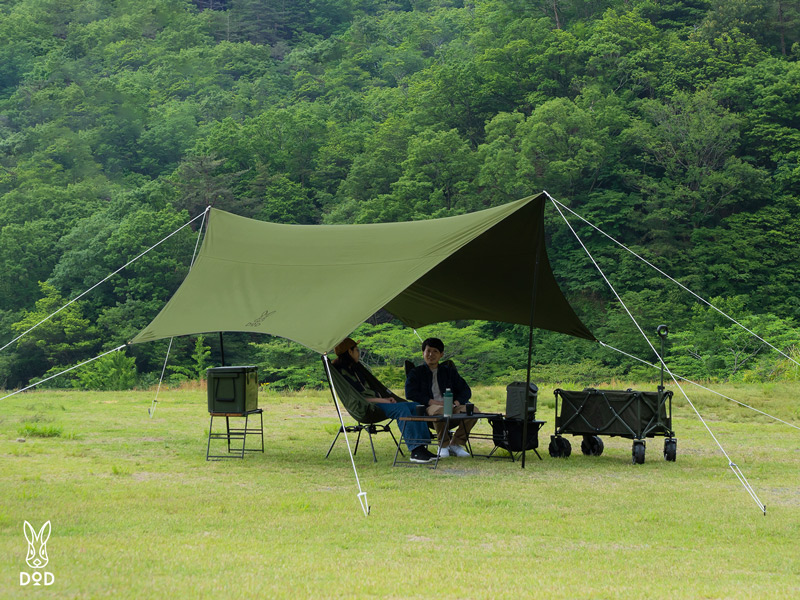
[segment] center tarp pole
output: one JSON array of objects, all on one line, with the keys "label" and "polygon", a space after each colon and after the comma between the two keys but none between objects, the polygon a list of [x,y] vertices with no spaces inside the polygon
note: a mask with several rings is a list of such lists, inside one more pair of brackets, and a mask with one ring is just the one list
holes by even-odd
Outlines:
[{"label": "center tarp pole", "polygon": [[521,467],[525,469],[528,432],[528,407],[532,362],[533,336],[533,331],[536,307],[536,302],[540,260],[540,256],[541,242],[536,247],[533,283],[531,302],[531,310],[529,326],[528,354],[527,369],[527,375],[523,408],[524,412],[523,416],[522,439],[522,456]]}]

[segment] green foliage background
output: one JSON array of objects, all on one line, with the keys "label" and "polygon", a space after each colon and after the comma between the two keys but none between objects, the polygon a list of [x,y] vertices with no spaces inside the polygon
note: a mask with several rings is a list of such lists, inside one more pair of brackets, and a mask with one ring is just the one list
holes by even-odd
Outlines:
[{"label": "green foliage background", "polygon": [[[797,243],[800,177],[800,2],[793,0],[318,0],[303,3],[270,0],[0,0],[0,344],[5,345],[63,301],[73,298],[212,205],[251,217],[286,223],[359,223],[433,218],[492,207],[544,189],[704,297],[714,297],[788,353],[797,353],[800,310],[800,247]],[[123,343],[152,318],[185,276],[197,235],[188,227],[48,323],[0,353],[0,387],[14,387]],[[676,334],[669,350],[687,375],[715,378],[785,378],[793,370],[721,322],[598,233],[574,220],[584,241],[648,333],[665,321]],[[559,217],[549,213],[550,259],[568,297],[599,339],[649,360],[652,354]],[[473,381],[490,383],[511,378],[526,365],[527,331],[494,323],[453,323],[434,328]],[[552,379],[608,378],[647,368],[592,345],[535,332],[537,373]],[[263,380],[280,387],[315,385],[322,376],[315,356],[287,342],[235,335],[225,339],[226,362],[259,363]],[[371,364],[397,379],[403,360],[418,355],[416,335],[385,318],[376,318],[362,334]],[[160,375],[166,342],[131,349],[141,386]],[[207,359],[193,339],[173,343],[174,374],[194,373]],[[212,364],[221,358],[214,336],[206,339]]]}]

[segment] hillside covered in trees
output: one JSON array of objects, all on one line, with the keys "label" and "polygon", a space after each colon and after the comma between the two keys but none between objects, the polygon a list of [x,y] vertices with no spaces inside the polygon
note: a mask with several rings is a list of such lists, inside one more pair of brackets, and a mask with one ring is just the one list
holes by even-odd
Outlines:
[{"label": "hillside covered in trees", "polygon": [[[202,212],[207,204],[253,218],[285,223],[361,223],[425,219],[481,210],[544,190],[781,348],[797,355],[800,338],[800,0],[0,0],[0,347]],[[197,238],[197,221],[0,353],[0,388],[20,386],[124,343],[151,320],[185,276]],[[669,351],[679,373],[698,377],[780,377],[788,373],[786,362],[687,294],[575,219],[574,225],[626,303],[649,330],[666,321],[673,332]],[[548,209],[549,258],[566,294],[597,338],[649,360],[647,347],[560,217]],[[437,328],[475,380],[490,383],[523,367],[528,335],[520,328],[494,323],[450,323]],[[316,357],[287,341],[231,335],[225,346],[227,362],[259,363],[261,378],[278,386],[301,386],[321,379]],[[557,369],[575,379],[626,373],[634,363],[591,344],[537,332],[535,359],[542,374]],[[360,330],[372,365],[395,365],[416,351],[416,338],[384,315]],[[150,383],[160,374],[166,342],[135,347],[104,362],[123,386]],[[216,338],[175,340],[170,373],[190,377],[217,360]],[[111,381],[91,369],[66,381],[91,388]]]}]

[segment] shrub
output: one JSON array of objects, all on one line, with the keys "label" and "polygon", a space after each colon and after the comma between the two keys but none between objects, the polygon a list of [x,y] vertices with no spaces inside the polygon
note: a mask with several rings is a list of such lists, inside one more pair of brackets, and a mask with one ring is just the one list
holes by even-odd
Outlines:
[{"label": "shrub", "polygon": [[132,389],[136,382],[137,371],[135,365],[135,358],[127,357],[124,352],[119,351],[106,355],[77,371],[79,386],[83,389],[108,391]]}]

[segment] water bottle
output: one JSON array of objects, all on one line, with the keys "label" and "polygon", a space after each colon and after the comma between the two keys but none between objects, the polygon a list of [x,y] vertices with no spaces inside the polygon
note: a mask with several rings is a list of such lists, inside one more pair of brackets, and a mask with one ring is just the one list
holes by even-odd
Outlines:
[{"label": "water bottle", "polygon": [[452,416],[453,408],[453,394],[451,389],[447,388],[444,394],[443,399],[443,414],[446,418]]}]

